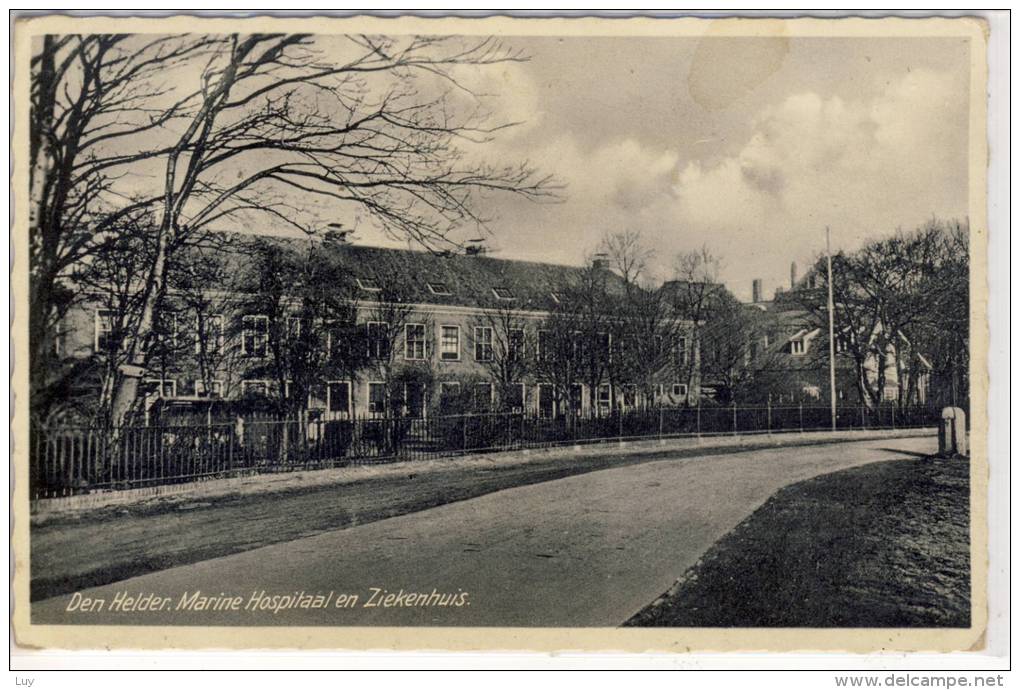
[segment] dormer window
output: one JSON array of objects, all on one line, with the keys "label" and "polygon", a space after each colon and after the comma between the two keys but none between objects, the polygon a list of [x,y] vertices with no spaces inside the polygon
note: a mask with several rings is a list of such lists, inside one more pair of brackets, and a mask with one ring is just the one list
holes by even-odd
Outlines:
[{"label": "dormer window", "polygon": [[428,289],[435,295],[447,296],[452,294],[446,284],[441,282],[428,282],[427,285]]},{"label": "dormer window", "polygon": [[515,299],[513,292],[509,288],[503,287],[493,287],[492,290],[494,294],[498,299],[505,300],[511,300]]},{"label": "dormer window", "polygon": [[799,338],[790,341],[791,349],[791,354],[796,355],[801,355],[805,354],[806,350],[806,346],[804,338]]},{"label": "dormer window", "polygon": [[368,278],[357,278],[356,281],[359,287],[363,290],[373,292],[377,292],[381,291],[381,287],[374,279]]}]

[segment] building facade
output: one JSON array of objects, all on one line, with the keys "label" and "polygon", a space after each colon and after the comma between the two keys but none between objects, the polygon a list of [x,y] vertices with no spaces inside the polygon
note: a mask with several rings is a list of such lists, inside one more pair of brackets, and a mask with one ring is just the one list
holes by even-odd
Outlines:
[{"label": "building facade", "polygon": [[[662,367],[651,390],[615,375],[609,364],[595,384],[579,375],[567,390],[545,379],[538,361],[551,355],[550,315],[563,308],[563,292],[586,268],[493,258],[480,250],[441,254],[355,245],[340,241],[259,240],[298,259],[313,251],[323,268],[314,274],[315,285],[281,285],[272,296],[224,285],[204,285],[192,292],[171,287],[151,349],[140,398],[145,410],[202,409],[211,403],[262,406],[294,396],[306,401],[301,407],[314,417],[337,418],[383,415],[423,417],[436,414],[501,410],[549,416],[568,414],[602,414],[651,405],[681,405],[696,394],[681,375],[696,349],[681,328],[672,345],[677,364]],[[89,365],[82,385],[97,397],[117,366],[118,347],[132,317],[111,294],[92,294],[65,317],[58,346],[63,359]],[[229,278],[251,270],[247,249],[228,255],[224,272]],[[623,357],[623,339],[605,333],[605,358]],[[620,290],[620,278],[603,268],[609,292]],[[337,302],[333,312],[324,313],[315,301]]]}]

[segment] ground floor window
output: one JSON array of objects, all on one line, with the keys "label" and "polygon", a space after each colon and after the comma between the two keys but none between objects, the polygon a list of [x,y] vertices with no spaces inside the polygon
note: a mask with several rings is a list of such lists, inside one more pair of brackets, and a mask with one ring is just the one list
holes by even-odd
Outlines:
[{"label": "ground floor window", "polygon": [[600,413],[604,413],[610,411],[612,400],[612,388],[610,384],[601,384],[598,388],[597,400]]},{"label": "ground floor window", "polygon": [[538,387],[538,410],[541,417],[552,417],[555,413],[555,396],[554,387],[550,384],[540,384]]},{"label": "ground floor window", "polygon": [[486,410],[491,408],[493,399],[493,388],[491,383],[483,383],[475,384],[473,404],[474,408],[478,410]]},{"label": "ground floor window", "polygon": [[370,382],[368,385],[368,412],[374,414],[385,414],[385,385],[380,382]]},{"label": "ground floor window", "polygon": [[510,384],[505,392],[507,398],[503,403],[504,407],[509,409],[516,413],[523,412],[525,405],[525,387],[523,383]]},{"label": "ground floor window", "polygon": [[241,382],[241,391],[243,396],[264,396],[268,395],[269,389],[269,385],[268,381],[262,380],[245,380]]},{"label": "ground floor window", "polygon": [[176,381],[171,379],[167,379],[149,378],[144,380],[142,385],[143,391],[146,396],[152,395],[161,398],[171,398],[176,397]]},{"label": "ground floor window", "polygon": [[581,384],[572,384],[570,388],[571,409],[575,415],[581,414],[584,408],[584,386]]},{"label": "ground floor window", "polygon": [[194,385],[196,396],[207,397],[223,397],[224,387],[224,382],[220,380],[213,380],[208,382],[208,388],[205,381],[201,380],[196,380]]},{"label": "ground floor window", "polygon": [[460,392],[460,382],[453,381],[440,382],[439,389],[439,406],[442,411],[448,411],[453,405]]},{"label": "ground floor window", "polygon": [[426,391],[425,384],[409,383],[405,383],[404,388],[404,393],[405,411],[408,416],[415,418],[423,418],[425,415],[426,399]]},{"label": "ground floor window", "polygon": [[351,392],[350,383],[345,381],[328,381],[326,389],[326,407],[329,412],[349,414],[351,405]]}]

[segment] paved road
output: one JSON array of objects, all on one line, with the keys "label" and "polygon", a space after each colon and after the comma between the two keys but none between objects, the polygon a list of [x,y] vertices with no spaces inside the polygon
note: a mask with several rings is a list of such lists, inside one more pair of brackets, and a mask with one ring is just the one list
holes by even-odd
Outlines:
[{"label": "paved road", "polygon": [[[713,544],[784,485],[843,468],[889,459],[916,460],[916,454],[935,452],[935,439],[911,437],[661,461],[596,472],[508,490],[419,512],[145,575],[83,592],[99,610],[67,612],[72,595],[33,603],[33,623],[230,625],[336,625],[617,626],[662,593]],[[112,610],[118,593],[166,598],[161,611],[126,612]],[[370,606],[374,588],[402,596],[399,606]],[[320,608],[279,608],[286,600],[273,597],[291,596],[296,605],[327,604]],[[190,608],[177,608],[182,599],[197,592],[220,600],[193,599]],[[246,608],[255,600],[279,611]],[[224,609],[232,596],[239,598],[238,610]],[[409,602],[429,605],[407,606],[409,592],[423,595]]]}]

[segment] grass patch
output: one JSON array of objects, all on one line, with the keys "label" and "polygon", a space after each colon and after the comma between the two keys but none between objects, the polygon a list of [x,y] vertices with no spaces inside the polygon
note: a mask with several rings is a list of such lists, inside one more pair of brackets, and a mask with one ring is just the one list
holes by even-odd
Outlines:
[{"label": "grass patch", "polygon": [[880,462],[824,475],[785,488],[713,546],[664,596],[634,616],[626,626],[703,627],[970,627],[969,463],[962,459],[927,459]]}]

